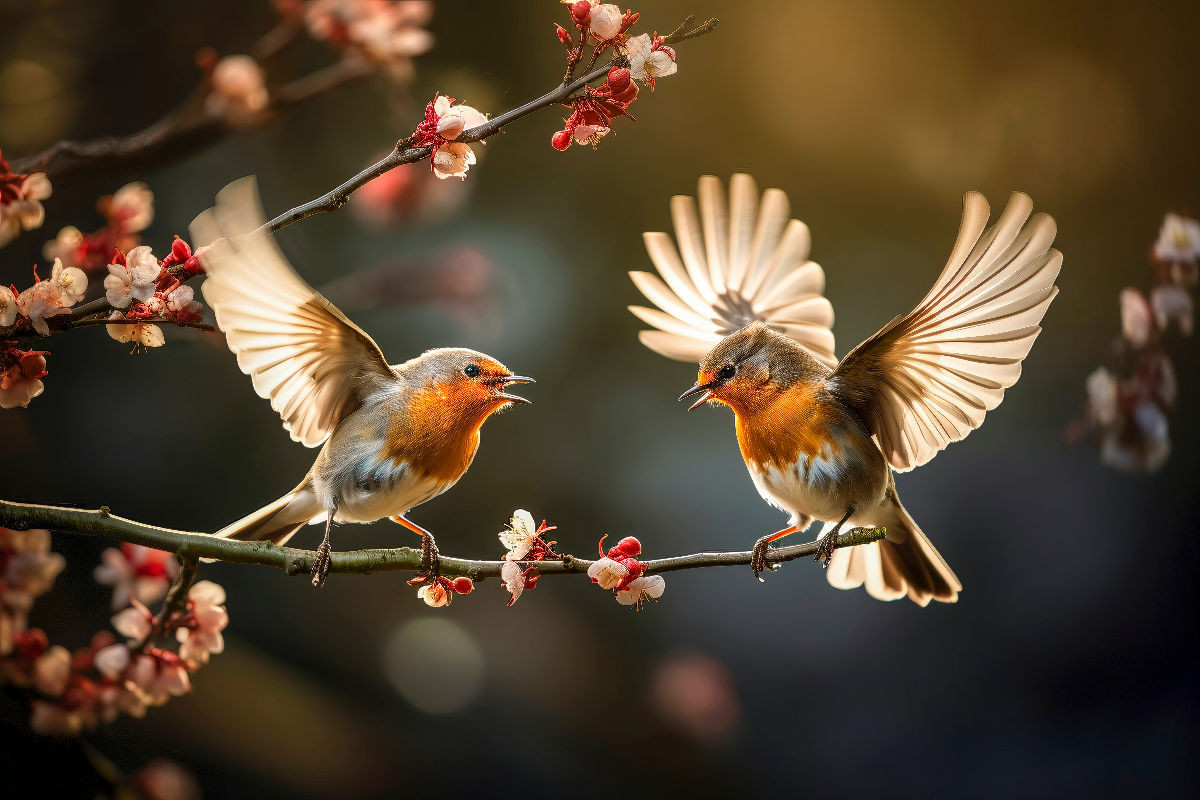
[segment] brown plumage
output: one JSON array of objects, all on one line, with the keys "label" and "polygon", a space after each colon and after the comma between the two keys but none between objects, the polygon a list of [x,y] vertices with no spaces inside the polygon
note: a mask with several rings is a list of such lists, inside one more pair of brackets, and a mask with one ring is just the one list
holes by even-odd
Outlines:
[{"label": "brown plumage", "polygon": [[[832,312],[808,319],[805,328],[780,318],[778,309],[818,308],[811,291],[818,286],[812,262],[780,233],[787,203],[776,190],[768,190],[758,211],[751,179],[735,175],[730,188],[736,199],[727,210],[714,178],[701,178],[701,221],[687,216],[688,203],[672,202],[685,269],[664,234],[648,235],[652,259],[671,287],[640,278],[638,284],[664,311],[638,315],[661,329],[643,333],[643,341],[657,351],[684,360],[717,337],[700,364],[696,384],[684,394],[732,407],[739,446],[754,484],[768,502],[792,514],[792,527],[756,543],[755,574],[760,574],[769,542],[818,520],[827,523],[821,546],[831,584],[840,588],[862,587],[884,601],[906,596],[920,604],[955,601],[962,585],[899,501],[892,473],[917,467],[977,427],[1020,375],[1021,365],[1040,329],[1039,324],[1055,294],[1062,255],[1050,248],[1056,229],[1046,214],[1032,215],[1030,198],[1017,192],[993,227],[984,231],[989,206],[977,192],[965,196],[963,223],[949,260],[933,287],[912,312],[897,318],[838,362],[832,361],[832,338],[814,334],[814,326],[832,323]],[[887,527],[884,541],[832,551],[833,538],[843,524]],[[699,278],[720,289],[718,302],[706,302]],[[721,328],[743,326],[721,339]]]},{"label": "brown plumage", "polygon": [[219,193],[216,207],[198,216],[191,228],[208,276],[202,290],[243,371],[250,375],[256,392],[270,400],[292,438],[310,447],[324,444],[308,474],[292,492],[216,533],[221,537],[284,543],[306,523],[325,521],[326,531],[314,571],[314,584],[322,584],[329,565],[329,533],[332,522],[370,522],[387,516],[427,536],[426,532],[404,519],[403,514],[452,487],[470,466],[479,445],[480,427],[489,416],[511,404],[529,402],[503,390],[511,384],[532,382],[478,351],[456,348],[435,349],[402,364],[390,366],[373,340],[294,272],[270,236],[253,233],[264,222],[252,179],[242,179]]}]

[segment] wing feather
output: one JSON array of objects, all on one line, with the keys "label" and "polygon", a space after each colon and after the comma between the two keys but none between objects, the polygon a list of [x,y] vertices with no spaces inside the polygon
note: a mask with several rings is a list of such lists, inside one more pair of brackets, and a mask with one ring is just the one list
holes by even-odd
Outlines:
[{"label": "wing feather", "polygon": [[647,252],[658,273],[630,272],[634,284],[658,309],[630,305],[630,311],[657,331],[643,331],[638,337],[647,347],[671,358],[698,362],[719,339],[758,320],[796,340],[827,366],[835,366],[832,306],[824,296],[825,277],[820,265],[808,260],[811,239],[808,227],[798,220],[789,220],[790,208],[785,192],[770,188],[760,196],[754,180],[743,173],[731,177],[728,202],[721,182],[711,175],[699,178],[698,201],[682,195],[671,198],[674,241],[667,233],[651,232],[644,235]]},{"label": "wing feather", "polygon": [[196,218],[190,229],[196,244],[208,246],[201,259],[208,275],[201,291],[212,308],[242,371],[249,375],[257,394],[271,401],[293,439],[311,447],[322,443],[348,414],[358,407],[366,395],[395,377],[375,342],[294,272],[270,235],[248,235],[264,222],[253,178],[246,178],[229,185],[218,195],[216,205]]},{"label": "wing feather", "polygon": [[1019,380],[1023,363],[1039,333],[1041,321],[1059,289],[1054,284],[1061,268],[1062,255],[1050,247],[1057,232],[1053,219],[1044,214],[1031,215],[1032,203],[1028,196],[1016,192],[994,225],[985,230],[989,205],[981,195],[969,192],[964,199],[963,220],[948,262],[931,289],[912,312],[892,322],[845,357],[826,383],[829,389],[860,415],[874,434],[893,469],[904,471],[923,464],[952,442],[963,439],[983,422],[984,415],[1002,402],[1005,390]]}]

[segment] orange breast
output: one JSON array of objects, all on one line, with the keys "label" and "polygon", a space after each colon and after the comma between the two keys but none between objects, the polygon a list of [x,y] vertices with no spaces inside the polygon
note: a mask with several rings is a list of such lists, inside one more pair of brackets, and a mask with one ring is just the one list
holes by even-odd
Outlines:
[{"label": "orange breast", "polygon": [[764,469],[773,466],[781,470],[788,468],[801,457],[812,458],[829,454],[836,458],[842,454],[843,442],[834,435],[839,422],[835,408],[819,398],[820,387],[816,384],[798,384],[759,402],[740,404],[742,408],[735,407],[737,437],[745,461]]},{"label": "orange breast", "polygon": [[471,399],[432,383],[412,395],[406,406],[389,418],[384,454],[396,461],[404,461],[424,475],[443,481],[456,481],[469,467],[479,446],[479,429],[490,413],[489,409],[481,408]]}]

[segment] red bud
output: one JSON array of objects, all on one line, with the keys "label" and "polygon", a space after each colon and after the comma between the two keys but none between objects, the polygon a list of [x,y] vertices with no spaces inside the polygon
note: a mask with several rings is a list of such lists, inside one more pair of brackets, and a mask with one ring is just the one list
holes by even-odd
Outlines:
[{"label": "red bud", "polygon": [[456,593],[465,595],[470,593],[475,588],[470,578],[461,576],[454,578],[451,582],[451,586]]},{"label": "red bud", "polygon": [[580,0],[570,6],[570,15],[575,22],[579,25],[586,25],[589,21],[592,8],[591,4],[586,0]]},{"label": "red bud", "polygon": [[631,78],[630,69],[619,67],[613,67],[608,74],[607,79],[607,83],[611,92],[615,95],[620,94],[629,86]]},{"label": "red bud", "polygon": [[564,151],[570,146],[572,137],[571,131],[565,129],[557,132],[552,136],[552,147],[559,151]]}]

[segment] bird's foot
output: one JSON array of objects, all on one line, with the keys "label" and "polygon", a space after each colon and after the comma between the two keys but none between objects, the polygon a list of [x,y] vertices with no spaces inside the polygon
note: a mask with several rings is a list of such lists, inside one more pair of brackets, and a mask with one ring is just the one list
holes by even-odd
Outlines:
[{"label": "bird's foot", "polygon": [[317,550],[312,570],[312,586],[319,588],[323,587],[328,576],[331,564],[331,548],[329,536],[327,534]]},{"label": "bird's foot", "polygon": [[778,564],[767,564],[767,554],[770,549],[770,543],[775,537],[768,535],[758,539],[754,545],[752,552],[751,568],[754,576],[759,582],[764,582],[760,574],[764,571],[776,571],[780,568]]},{"label": "bird's foot", "polygon": [[814,559],[817,562],[822,563],[823,568],[828,568],[838,543],[839,525],[834,528],[818,539],[817,543],[818,547]]},{"label": "bird's foot", "polygon": [[419,586],[429,582],[440,575],[440,557],[439,550],[432,534],[424,533],[422,539],[420,570],[416,577],[406,582],[410,585]]}]

